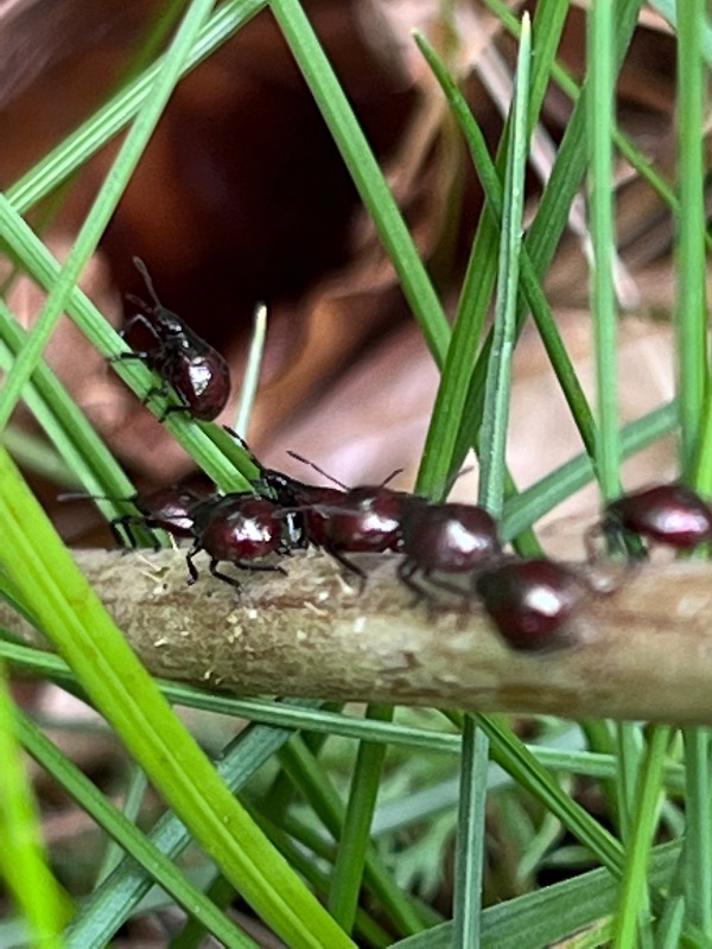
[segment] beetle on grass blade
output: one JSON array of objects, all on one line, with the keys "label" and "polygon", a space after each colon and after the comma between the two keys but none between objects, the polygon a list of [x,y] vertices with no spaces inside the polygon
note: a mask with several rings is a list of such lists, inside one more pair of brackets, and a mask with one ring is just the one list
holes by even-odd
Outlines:
[{"label": "beetle on grass blade", "polygon": [[130,352],[121,352],[113,360],[140,359],[163,378],[163,384],[148,391],[145,401],[154,395],[167,395],[170,384],[180,398],[180,404],[166,406],[160,421],[173,412],[187,412],[196,419],[208,421],[214,419],[226,405],[230,391],[230,376],[228,364],[221,354],[186,325],[180,317],[161,304],[146,266],[140,258],[134,257],[133,262],[141,274],[153,302],[152,306],[133,296],[128,298],[142,310],[128,321],[121,334],[129,343],[136,330],[142,331],[143,347]]}]

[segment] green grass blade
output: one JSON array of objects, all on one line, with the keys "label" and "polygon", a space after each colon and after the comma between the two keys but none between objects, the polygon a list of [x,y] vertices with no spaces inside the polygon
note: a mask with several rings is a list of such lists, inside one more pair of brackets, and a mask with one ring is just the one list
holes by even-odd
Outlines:
[{"label": "green grass blade", "polygon": [[[706,496],[712,489],[712,439],[709,428],[712,399],[708,391],[705,399],[705,380],[708,369],[706,354],[705,257],[705,172],[702,141],[694,131],[695,122],[702,121],[705,91],[705,78],[702,60],[703,32],[708,29],[705,19],[705,4],[697,1],[677,8],[678,74],[678,123],[680,216],[677,260],[679,303],[677,323],[679,364],[679,395],[681,406],[681,467],[685,476]],[[684,883],[686,914],[703,931],[708,941],[712,938],[712,874],[710,870],[710,848],[712,844],[712,801],[710,797],[709,729],[688,729],[685,733],[686,766],[688,781],[686,804],[687,835]]]},{"label": "green grass blade", "polygon": [[42,734],[39,728],[23,714],[18,719],[18,732],[21,742],[32,757],[57,780],[85,811],[143,866],[147,868],[156,881],[190,913],[202,922],[205,927],[226,945],[238,949],[257,949],[256,943],[242,932],[208,900],[202,892],[187,880],[168,858],[162,855],[134,826],[130,819],[104,797],[86,776]]},{"label": "green grass blade", "polygon": [[[582,807],[562,790],[556,781],[537,760],[531,752],[503,722],[500,717],[491,715],[476,715],[477,724],[486,733],[491,745],[491,757],[519,784],[535,796],[579,841],[596,855],[597,859],[615,875],[620,876],[623,858],[623,850],[619,842],[606,830]],[[450,712],[448,717],[459,722],[459,717]]]},{"label": "green grass blade", "polygon": [[712,389],[708,389],[704,403],[694,469],[691,480],[693,485],[703,497],[710,497],[712,493]]},{"label": "green grass blade", "polygon": [[612,122],[614,102],[613,25],[613,0],[600,0],[590,11],[587,30],[589,58],[589,78],[586,103],[588,117],[590,166],[590,223],[593,255],[592,308],[597,376],[597,397],[599,421],[599,439],[596,454],[603,498],[609,500],[617,496],[620,490],[619,472],[620,460],[618,417],[617,354],[617,317],[612,269],[615,250],[613,211],[613,169]]},{"label": "green grass blade", "polygon": [[[24,393],[25,402],[56,448],[59,455],[87,492],[122,498],[130,497],[135,493],[135,489],[81,410],[76,405],[67,391],[44,361],[40,361]],[[26,335],[0,300],[0,367],[7,369],[25,341]],[[126,512],[125,506],[109,501],[97,502],[109,518]]]},{"label": "green grass blade", "polygon": [[[19,213],[23,213],[46,196],[81,167],[87,160],[115,136],[134,117],[150,94],[156,80],[163,68],[163,58],[125,87],[74,132],[53,149],[35,166],[23,175],[7,192],[7,198]],[[265,0],[227,0],[213,15],[200,32],[182,68],[183,76],[205,59],[266,6]]]},{"label": "green grass blade", "polygon": [[43,848],[34,796],[25,769],[18,741],[20,714],[11,697],[3,663],[0,661],[0,760],[2,764],[2,779],[0,785],[0,872],[19,909],[23,912],[33,944],[51,949],[60,949],[63,945],[60,933],[68,915],[69,907],[47,864]]},{"label": "green grass blade", "polygon": [[[350,933],[355,921],[372,820],[387,746],[361,741],[352,777],[350,791],[329,892],[328,907],[333,916],[346,932]],[[366,711],[366,719],[390,722],[393,716],[393,707],[381,705],[369,705]]]},{"label": "green grass blade", "polygon": [[[507,154],[499,261],[499,277],[494,320],[494,340],[488,370],[484,417],[480,438],[480,476],[479,503],[499,520],[503,505],[506,474],[506,442],[511,386],[511,364],[514,340],[524,197],[524,180],[528,147],[528,116],[531,40],[528,14],[525,14],[519,51],[514,98]],[[463,735],[463,752],[461,768],[461,796],[459,813],[454,898],[454,949],[476,949],[480,944],[480,921],[485,840],[486,779],[489,744],[487,736],[477,726],[476,718],[466,714]]]},{"label": "green grass blade", "polygon": [[685,914],[685,904],[683,896],[675,896],[669,900],[661,917],[655,940],[655,949],[675,949],[679,946]]},{"label": "green grass blade", "polygon": [[[616,906],[618,884],[605,869],[598,869],[487,908],[482,915],[482,949],[536,949],[558,943],[572,933],[611,913]],[[392,949],[452,949],[453,924],[449,921],[430,930],[395,943]],[[665,886],[671,878],[680,849],[679,841],[655,848],[651,858],[650,881],[652,886]]]},{"label": "green grass blade", "polygon": [[[565,397],[578,427],[587,452],[593,456],[595,445],[595,427],[592,412],[560,335],[554,318],[526,250],[522,250],[520,263],[521,269],[520,279],[521,287]],[[490,208],[497,222],[501,222],[502,208],[502,188],[497,170],[490,156],[486,141],[464,96],[432,47],[422,35],[415,32],[415,41],[440,85],[466,141]],[[441,425],[436,408],[431,425],[434,434],[430,437],[437,443],[436,428]],[[466,387],[470,367],[463,361],[463,371],[468,370],[463,382]],[[436,479],[442,475],[442,469],[433,474]],[[422,477],[426,480],[430,477],[426,472]]]},{"label": "green grass blade", "polygon": [[710,730],[706,728],[689,728],[684,731],[685,763],[687,782],[685,802],[686,838],[684,856],[686,867],[685,878],[685,900],[686,912],[691,922],[700,928],[708,940],[712,942],[712,791],[710,780]]},{"label": "green grass blade", "polygon": [[[27,391],[32,393],[36,405],[43,405],[46,413],[44,420],[37,418],[50,438],[54,439],[59,431],[74,445],[77,459],[81,459],[81,468],[91,468],[96,484],[101,486],[103,493],[111,493],[117,496],[127,496],[134,492],[133,486],[84,414],[78,407],[64,386],[45,362],[41,361],[36,368]],[[1,299],[0,302],[0,338],[7,353],[6,359],[8,363],[17,356],[27,342],[27,334]],[[67,464],[77,473],[75,458]]]},{"label": "green grass blade", "polygon": [[[126,791],[122,809],[122,813],[133,826],[136,822],[149,785],[142,770],[134,764],[130,764]],[[122,858],[124,851],[122,847],[113,837],[109,841],[96,876],[96,886],[100,885],[112,871],[116,869]]]},{"label": "green grass blade", "polygon": [[481,945],[481,920],[484,866],[486,858],[485,823],[489,750],[489,739],[478,727],[473,716],[466,714],[463,729],[463,750],[462,754],[458,816],[457,846],[455,860],[455,877],[453,895],[453,949],[474,949]]},{"label": "green grass blade", "polygon": [[[311,855],[306,852],[303,846],[298,846],[287,832],[262,813],[254,811],[254,818],[284,856],[316,890],[326,896],[330,889],[330,875],[319,867]],[[356,914],[355,930],[358,934],[377,947],[385,947],[391,945],[392,939],[373,919],[359,908]]]},{"label": "green grass blade", "polygon": [[[589,210],[592,250],[591,308],[593,320],[598,412],[598,442],[595,449],[601,492],[605,502],[620,495],[620,443],[618,397],[617,312],[613,276],[613,262],[615,254],[613,156],[612,132],[614,123],[615,73],[613,57],[614,5],[612,0],[601,0],[589,10],[587,19],[588,83],[585,101],[588,119],[588,151],[590,158],[589,185]],[[619,817],[625,841],[633,804],[639,761],[640,742],[637,726],[622,722],[617,727],[620,772],[617,784]]]},{"label": "green grass blade", "polygon": [[[207,933],[203,924],[194,918],[189,917],[181,931],[169,943],[167,949],[199,949],[204,943]],[[218,874],[205,891],[205,896],[223,911],[228,909],[237,895],[235,889],[222,875]]]},{"label": "green grass blade", "polygon": [[267,307],[261,303],[256,306],[253,322],[253,330],[246,360],[234,426],[235,430],[244,438],[248,437],[249,422],[257,393],[262,364],[267,327]]},{"label": "green grass blade", "polygon": [[[99,887],[87,898],[67,934],[67,949],[101,949],[113,936],[150,890],[153,882],[147,871],[129,858],[124,858],[119,865]],[[240,790],[273,753],[291,737],[292,731],[253,724],[229,743],[221,754],[216,769],[226,784],[233,792]],[[174,861],[191,841],[190,831],[175,814],[168,812],[162,816],[148,835],[148,840],[162,853]]]},{"label": "green grass blade", "polygon": [[185,820],[198,841],[245,898],[275,931],[298,949],[343,949],[353,944],[269,844],[225,786],[197,744],[181,725],[77,568],[6,453],[0,450],[0,513],[11,556],[3,555],[3,566],[61,654],[71,666],[95,706],[106,717],[159,792]]},{"label": "green grass blade", "polygon": [[[477,723],[490,739],[492,758],[520,784],[536,797],[582,844],[592,851],[608,870],[618,879],[622,874],[624,851],[620,843],[574,800],[564,793],[558,785],[517,737],[502,721],[500,716],[477,715]],[[683,938],[683,944],[690,947],[699,945],[697,934],[689,927]],[[446,716],[460,725],[461,717],[458,713],[450,712]]]},{"label": "green grass blade", "polygon": [[[425,493],[441,492],[458,466],[453,464],[452,459],[467,394],[467,383],[470,377],[496,278],[499,232],[495,214],[497,196],[501,191],[499,176],[504,167],[504,154],[502,146],[498,153],[494,174],[490,171],[491,159],[485,158],[486,148],[476,151],[481,160],[477,168],[486,187],[487,202],[482,210],[460,295],[452,338],[438,391],[417,481],[417,489]],[[546,0],[538,5],[534,25],[535,50],[533,86],[539,93],[540,98],[530,100],[530,124],[534,125],[540,109],[543,83],[540,77],[548,75],[569,3],[562,0]],[[479,424],[467,432],[468,446],[477,440]],[[506,127],[501,142],[505,142],[508,133]],[[540,22],[545,28],[538,29]]]},{"label": "green grass blade", "polygon": [[[345,810],[337,792],[327,775],[299,737],[295,738],[279,752],[280,761],[294,783],[302,792],[333,837],[338,841],[343,831]],[[399,931],[404,934],[416,932],[423,928],[420,918],[406,896],[394,882],[374,848],[369,844],[366,853],[364,867],[364,880],[367,887],[377,896],[383,908]]]},{"label": "green grass blade", "polygon": [[[538,211],[525,240],[525,246],[536,274],[540,277],[549,265],[568,219],[570,206],[577,193],[586,168],[586,97],[582,96],[576,105],[561,142],[555,163],[541,199]],[[458,470],[472,440],[472,433],[478,431],[481,423],[486,368],[491,340],[491,335],[480,352],[471,378],[451,468],[452,472]],[[620,0],[616,5],[615,39],[614,48],[616,68],[619,69],[636,24],[642,0]],[[518,318],[518,332],[523,325],[524,313],[520,310]]]},{"label": "green grass blade", "polygon": [[[297,793],[296,787],[284,769],[280,768],[262,799],[260,805],[262,812],[280,823],[286,815]],[[304,744],[313,755],[318,758],[323,749],[329,735],[333,733],[331,729],[321,731],[317,730],[308,730],[304,736]],[[344,706],[340,703],[324,703],[314,710],[329,716],[331,712],[338,721],[342,718],[341,713]],[[370,731],[374,726],[379,727],[384,723],[374,723],[369,720],[358,718],[359,725],[365,725]],[[364,738],[363,732],[357,737]]]},{"label": "green grass blade", "polygon": [[[641,177],[671,210],[676,217],[680,215],[680,205],[674,190],[665,178],[657,172],[649,158],[635,146],[632,141],[616,126],[613,131],[614,141],[621,154]],[[552,80],[572,102],[576,103],[580,96],[581,90],[571,74],[558,62],[554,62],[551,71]],[[508,32],[518,40],[520,33],[520,22],[502,0],[483,0],[484,4],[494,13]],[[707,60],[712,65],[712,44],[709,48],[705,47]],[[712,236],[705,235],[706,246],[712,251]],[[675,0],[663,0],[667,8],[674,6]],[[674,16],[668,18],[674,23]],[[661,1],[657,6],[663,6]],[[707,34],[712,35],[708,29]]]},{"label": "green grass blade", "polygon": [[[599,438],[596,455],[603,500],[611,500],[620,494],[620,462],[621,458],[618,407],[617,315],[613,276],[615,244],[613,196],[613,141],[615,88],[612,55],[613,27],[613,3],[603,0],[589,11],[587,31],[590,71],[587,106],[589,116],[590,192],[590,221],[593,255],[592,298],[599,426]],[[639,729],[633,724],[621,723],[616,727],[619,762],[619,773],[617,782],[618,810],[623,839],[627,839],[632,818],[641,751]],[[643,893],[633,919],[642,917]]]},{"label": "green grass blade", "polygon": [[524,13],[517,71],[511,128],[511,139],[508,145],[498,272],[498,287],[495,306],[492,348],[488,365],[482,428],[480,434],[480,480],[479,503],[499,519],[503,508],[506,464],[506,445],[511,389],[511,364],[514,346],[524,199],[525,173],[528,150],[528,113],[531,42],[528,15]]},{"label": "green grass blade", "polygon": [[[542,196],[538,212],[527,236],[526,243],[537,274],[544,273],[550,263],[568,218],[570,206],[582,180],[587,163],[586,134],[587,113],[586,106],[588,77],[582,89],[582,94],[574,109],[561,142],[553,169]],[[637,23],[642,0],[618,0],[615,7],[614,38],[611,50],[615,74],[620,69]]]},{"label": "green grass blade", "polygon": [[633,824],[627,849],[620,893],[618,913],[615,919],[613,949],[634,949],[637,945],[637,929],[643,911],[646,907],[647,887],[647,871],[656,824],[658,819],[664,762],[672,731],[669,726],[655,726],[652,730],[639,780]]},{"label": "green grass blade", "polygon": [[381,241],[387,252],[398,275],[402,290],[422,331],[428,346],[440,365],[444,359],[449,340],[449,327],[442,307],[394,199],[337,78],[298,0],[271,0],[270,8],[284,35],[318,105],[363,201],[377,229]]},{"label": "green grass blade", "polygon": [[[9,425],[2,434],[1,441],[19,467],[23,467],[64,489],[78,489],[81,484],[71,467],[65,463],[61,454],[57,451],[44,439],[28,432],[17,426]],[[10,362],[9,355],[6,349],[0,345],[0,366],[5,372]]]},{"label": "green grass blade", "polygon": [[115,90],[121,91],[148,68],[161,53],[180,18],[181,13],[185,5],[183,0],[169,0],[166,4],[153,13],[147,23],[139,42],[132,50],[132,54],[124,68],[125,69]]},{"label": "green grass blade", "polygon": [[679,131],[678,136],[680,215],[677,255],[678,309],[677,318],[679,373],[678,385],[681,423],[681,468],[686,477],[691,477],[699,433],[707,373],[707,352],[705,289],[705,253],[704,240],[706,224],[703,144],[700,133],[704,120],[704,68],[701,45],[705,22],[704,17],[706,6],[704,0],[691,0],[678,6],[677,39]]},{"label": "green grass blade", "polygon": [[29,335],[26,343],[0,389],[0,431],[4,428],[50,337],[63,311],[69,295],[79,279],[89,259],[94,252],[148,143],[180,76],[182,67],[201,27],[211,10],[215,0],[192,0],[163,62],[163,67],[124,141],[82,225],[66,260]]},{"label": "green grass blade", "polygon": [[[661,14],[673,27],[677,27],[678,23],[678,5],[677,0],[649,0],[650,6]],[[706,19],[702,19],[700,23],[703,55],[708,65],[712,65],[712,27]]]},{"label": "green grass blade", "polygon": [[644,744],[640,727],[633,723],[619,722],[613,725],[615,733],[615,745],[617,753],[618,771],[616,786],[616,809],[622,841],[627,841],[631,826],[637,785],[640,777],[639,773],[643,758]]}]

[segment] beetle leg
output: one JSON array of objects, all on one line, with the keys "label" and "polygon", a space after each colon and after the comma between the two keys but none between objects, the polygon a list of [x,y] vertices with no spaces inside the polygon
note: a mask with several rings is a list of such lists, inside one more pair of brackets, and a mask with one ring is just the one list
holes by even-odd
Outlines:
[{"label": "beetle leg", "polygon": [[115,362],[127,360],[139,360],[143,362],[148,362],[151,358],[151,354],[146,351],[123,351],[108,357],[108,362]]},{"label": "beetle leg", "polygon": [[443,590],[459,597],[466,601],[470,599],[470,591],[454,583],[451,583],[440,577],[434,577],[431,572],[426,570],[423,574],[433,586]]},{"label": "beetle leg", "polygon": [[[168,415],[178,412],[192,412],[191,406],[187,403],[184,403],[179,405],[169,405],[165,407],[159,418],[159,422],[163,422]],[[161,394],[165,395],[168,391],[166,390]]]},{"label": "beetle leg", "polygon": [[186,554],[186,563],[188,568],[189,574],[188,584],[191,585],[197,581],[199,576],[198,571],[193,562],[193,558],[202,548],[197,540],[196,540],[190,550]]},{"label": "beetle leg", "polygon": [[583,540],[587,561],[592,563],[598,560],[600,556],[600,552],[597,548],[596,542],[604,533],[604,528],[602,523],[596,523],[589,526],[585,531],[583,536]]},{"label": "beetle leg", "polygon": [[[130,524],[134,519],[133,515],[128,514],[114,517],[109,521],[108,525],[115,540],[122,549],[126,550],[127,546],[126,541],[128,538],[128,544],[132,549],[136,549],[138,545],[135,537],[130,528]],[[118,529],[119,526],[123,527],[125,532],[126,538],[125,538]]]},{"label": "beetle leg", "polygon": [[286,576],[288,575],[287,571],[280,565],[266,564],[259,564],[251,562],[236,561],[232,561],[234,565],[241,569],[250,571],[269,572],[278,572]]},{"label": "beetle leg", "polygon": [[304,520],[298,513],[292,512],[286,513],[285,522],[289,539],[287,542],[289,548],[298,548],[303,549],[307,548],[309,544],[305,533]]},{"label": "beetle leg", "polygon": [[220,426],[233,438],[235,439],[248,456],[251,461],[260,472],[264,471],[263,467],[244,438],[234,429],[227,425]]},{"label": "beetle leg", "polygon": [[[250,562],[236,561],[231,561],[233,565],[241,569],[249,571],[266,572],[279,572],[286,576],[287,572],[284,568],[278,565],[266,564],[258,564]],[[228,583],[240,591],[241,585],[239,581],[217,570],[218,560],[211,559],[209,569],[212,575]]]},{"label": "beetle leg", "polygon": [[219,571],[217,568],[219,561],[215,559],[211,558],[209,566],[209,570],[212,575],[234,587],[238,591],[240,591],[241,585],[239,581]]},{"label": "beetle leg", "polygon": [[[155,529],[160,529],[161,524],[144,516],[140,518],[134,518],[134,523],[139,523],[147,529],[153,542],[153,549],[156,553],[163,549],[162,545],[154,532]],[[170,532],[168,532],[170,537]]]},{"label": "beetle leg", "polygon": [[[625,554],[627,559],[634,562],[647,559],[648,553],[644,544],[635,533],[625,529],[616,517],[604,515],[602,520],[588,528],[584,535],[584,545],[588,562],[593,564],[610,558],[612,554]],[[602,537],[605,544],[604,551],[598,550],[595,541],[597,537]]]},{"label": "beetle leg", "polygon": [[165,381],[160,385],[150,387],[141,401],[143,405],[147,404],[149,400],[155,396],[167,397],[169,390],[168,385]]},{"label": "beetle leg", "polygon": [[419,604],[423,598],[428,597],[428,592],[415,581],[414,576],[417,570],[417,563],[406,557],[401,560],[397,570],[397,575],[400,581],[416,595],[409,605],[412,608]]},{"label": "beetle leg", "polygon": [[324,549],[346,569],[350,573],[356,574],[359,578],[359,593],[363,593],[365,589],[367,580],[366,574],[362,568],[355,564],[339,551],[332,547],[324,545]]},{"label": "beetle leg", "polygon": [[122,548],[126,549],[127,547],[123,537],[117,529],[118,526],[123,527],[131,549],[136,550],[140,546],[135,535],[131,529],[132,525],[146,528],[150,534],[153,544],[153,550],[158,553],[162,548],[162,546],[151,529],[160,526],[152,522],[143,515],[137,515],[127,514],[112,519],[109,523],[110,529],[114,537]]}]

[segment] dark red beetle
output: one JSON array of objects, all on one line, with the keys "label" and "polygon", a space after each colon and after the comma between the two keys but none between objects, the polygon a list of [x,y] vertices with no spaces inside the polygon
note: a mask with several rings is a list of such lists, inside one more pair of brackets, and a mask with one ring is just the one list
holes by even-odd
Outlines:
[{"label": "dark red beetle", "polygon": [[[136,494],[127,498],[72,493],[60,495],[58,500],[88,499],[132,503],[140,513],[127,513],[110,519],[109,526],[119,546],[125,546],[125,541],[117,527],[122,526],[131,547],[138,546],[132,527],[140,526],[150,529],[162,529],[177,538],[186,538],[193,537],[193,524],[192,509],[198,504],[206,500],[206,496],[186,487],[170,486],[160,488],[145,494]],[[155,548],[160,550],[160,545],[156,544]]]},{"label": "dark red beetle", "polygon": [[193,536],[193,521],[192,510],[196,505],[204,500],[204,496],[197,494],[190,489],[177,487],[164,487],[145,495],[136,495],[131,500],[141,514],[137,515],[128,514],[115,518],[111,521],[111,526],[123,525],[132,546],[136,546],[130,527],[134,524],[142,524],[148,528],[162,529],[177,538],[188,538]]},{"label": "dark red beetle", "polygon": [[586,592],[586,586],[576,574],[562,565],[543,559],[519,560],[512,559],[479,573],[476,579],[476,589],[482,600],[485,609],[493,620],[503,638],[515,649],[530,651],[562,644],[567,625]]},{"label": "dark red beetle", "polygon": [[696,492],[680,484],[659,485],[623,496],[607,505],[600,524],[587,534],[587,542],[590,551],[592,534],[601,532],[613,541],[622,532],[636,533],[653,542],[682,550],[691,549],[702,543],[712,540],[712,509]]},{"label": "dark red beetle", "polygon": [[399,565],[398,572],[400,579],[420,597],[426,592],[415,579],[417,571],[437,586],[466,597],[470,596],[470,591],[446,582],[443,578],[431,576],[435,571],[449,574],[472,572],[502,553],[496,522],[488,512],[480,506],[457,503],[431,503],[413,496],[406,504],[401,520],[402,549],[406,556]]},{"label": "dark red beetle", "polygon": [[145,264],[135,256],[133,262],[143,277],[154,304],[150,306],[134,296],[129,298],[144,311],[135,315],[128,321],[121,334],[130,343],[140,331],[142,346],[129,353],[120,353],[114,359],[140,359],[162,376],[164,384],[149,391],[145,400],[156,394],[166,395],[170,384],[180,398],[180,405],[169,405],[164,411],[161,420],[171,413],[180,411],[187,412],[197,419],[212,420],[222,411],[230,394],[230,377],[228,364],[221,354],[193,331],[174,313],[163,306],[158,298]]},{"label": "dark red beetle", "polygon": [[[492,558],[502,556],[496,523],[489,513],[479,506],[454,503],[432,504],[426,499],[406,492],[390,489],[386,485],[401,469],[397,469],[381,485],[350,488],[323,503],[317,503],[307,513],[307,533],[312,543],[322,547],[347,567],[364,578],[363,572],[343,555],[354,552],[404,552],[406,556],[399,566],[398,572],[402,581],[421,597],[426,592],[414,578],[418,570],[435,585],[468,598],[470,592],[431,574],[438,572],[447,573],[464,573],[473,571]],[[321,522],[313,523],[314,513],[321,518]]]},{"label": "dark red beetle", "polygon": [[210,558],[209,569],[212,575],[240,589],[240,582],[216,569],[221,561],[226,561],[241,569],[255,571],[268,571],[286,573],[281,566],[254,562],[272,553],[288,553],[292,545],[285,527],[285,520],[281,507],[277,502],[258,496],[236,493],[206,500],[192,507],[194,543],[186,557],[189,573],[189,584],[197,581],[199,575],[192,558],[200,551],[205,550]]},{"label": "dark red beetle", "polygon": [[409,496],[405,493],[388,488],[384,485],[355,487],[330,499],[325,499],[316,503],[307,512],[307,537],[310,542],[324,549],[350,571],[356,573],[365,582],[365,572],[344,555],[348,553],[400,551],[402,547],[401,522]]},{"label": "dark red beetle", "polygon": [[278,471],[265,468],[238,434],[224,426],[229,433],[238,439],[260,472],[260,479],[253,483],[258,491],[262,486],[272,494],[283,510],[283,514],[292,513],[303,542],[322,548],[349,570],[365,580],[365,572],[344,555],[355,552],[382,552],[401,549],[400,520],[404,504],[409,496],[404,492],[389,489],[386,485],[401,469],[394,471],[381,485],[350,488],[328,475],[320,468],[294,452],[289,453],[336,483],[339,489],[306,484]]},{"label": "dark red beetle", "polygon": [[343,490],[308,486],[308,492],[302,492],[302,506],[305,519],[305,535],[308,542],[325,550],[351,572],[359,576],[363,585],[366,578],[364,571],[347,557],[348,553],[378,553],[402,550],[401,520],[412,495],[386,486],[403,469],[396,469],[379,485],[346,486],[329,475],[316,465],[294,452],[288,453],[307,464],[339,485]]}]

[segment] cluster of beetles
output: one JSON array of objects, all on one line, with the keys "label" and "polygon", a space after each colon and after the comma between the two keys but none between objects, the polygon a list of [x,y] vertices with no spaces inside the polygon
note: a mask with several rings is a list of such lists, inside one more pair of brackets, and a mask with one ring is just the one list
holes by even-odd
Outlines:
[{"label": "cluster of beetles", "polygon": [[[496,521],[482,506],[460,503],[440,503],[388,486],[396,471],[379,484],[348,487],[308,464],[331,481],[331,486],[309,484],[262,465],[237,434],[227,429],[244,446],[258,472],[251,492],[202,495],[184,487],[168,487],[130,498],[137,511],[114,519],[111,525],[119,542],[124,541],[117,527],[122,526],[131,545],[137,545],[132,526],[163,529],[175,537],[193,541],[186,554],[190,584],[199,579],[194,557],[202,550],[208,555],[211,574],[239,590],[239,580],[219,568],[226,563],[242,570],[287,572],[268,555],[286,555],[299,548],[316,547],[328,553],[364,586],[367,576],[352,554],[390,552],[401,555],[397,570],[398,578],[419,598],[432,600],[438,589],[465,600],[478,599],[506,642],[516,650],[538,650],[567,642],[567,627],[584,595],[595,591],[583,571],[546,559],[522,559],[504,552]],[[163,383],[146,397],[173,389],[179,400],[163,412],[184,411],[201,420],[213,420],[225,406],[230,390],[229,368],[223,357],[160,303],[143,262],[134,259],[154,302],[150,307],[133,296],[141,311],[128,322],[123,333],[132,350],[123,352],[115,359],[140,359],[159,374]],[[629,558],[646,555],[637,537],[683,551],[712,540],[712,508],[691,489],[675,483],[658,485],[612,501],[588,536],[591,559],[597,557],[592,541],[594,533],[603,535],[609,547],[627,548]],[[139,345],[136,330],[144,335]]]}]

